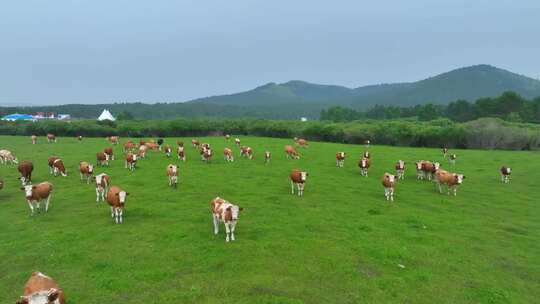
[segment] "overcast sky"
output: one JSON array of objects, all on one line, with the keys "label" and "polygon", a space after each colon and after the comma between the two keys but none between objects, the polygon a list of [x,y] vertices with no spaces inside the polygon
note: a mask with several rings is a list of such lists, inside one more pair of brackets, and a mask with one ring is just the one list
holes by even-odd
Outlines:
[{"label": "overcast sky", "polygon": [[369,84],[414,81],[459,67],[482,63],[490,64],[535,78],[540,78],[540,0],[439,0],[327,1],[303,0],[165,1],[105,0],[76,1],[47,0],[37,1],[4,1],[0,8],[0,104],[34,104],[97,103],[121,101],[164,102],[183,101],[199,97],[244,91],[269,82],[285,82],[293,79],[325,84],[336,84],[354,87]]}]

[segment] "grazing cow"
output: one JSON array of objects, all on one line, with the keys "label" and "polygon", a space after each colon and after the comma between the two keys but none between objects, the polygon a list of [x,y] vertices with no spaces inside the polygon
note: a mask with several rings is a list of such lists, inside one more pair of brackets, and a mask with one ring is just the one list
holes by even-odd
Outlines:
[{"label": "grazing cow", "polygon": [[345,152],[337,152],[336,155],[336,166],[339,167],[343,167],[344,165],[345,158],[346,156]]},{"label": "grazing cow", "polygon": [[359,161],[358,165],[360,169],[360,173],[362,177],[363,176],[367,177],[368,175],[368,170],[370,166],[370,161],[369,159],[364,157]]},{"label": "grazing cow", "polygon": [[211,202],[213,219],[214,229],[214,233],[216,236],[219,232],[219,223],[223,222],[225,227],[226,233],[226,242],[235,241],[234,233],[236,225],[238,221],[239,215],[243,208],[233,204],[219,197],[215,197]]},{"label": "grazing cow", "polygon": [[185,163],[186,159],[186,155],[184,150],[184,146],[178,146],[177,149],[177,153],[178,159],[184,161]]},{"label": "grazing cow", "polygon": [[370,158],[370,152],[369,151],[365,151],[363,154],[363,158],[371,159]]},{"label": "grazing cow", "polygon": [[31,215],[33,215],[35,207],[40,213],[40,203],[42,200],[46,200],[45,205],[45,212],[47,212],[53,189],[53,185],[48,182],[43,182],[36,185],[26,185],[20,188],[21,190],[25,191],[25,196],[28,204],[31,210]]},{"label": "grazing cow", "polygon": [[83,138],[80,134],[79,136],[78,134],[77,139],[80,143],[81,142]]},{"label": "grazing cow", "polygon": [[296,143],[300,146],[306,148],[308,148],[309,144],[307,140],[302,138],[298,138],[300,139],[297,139]]},{"label": "grazing cow", "polygon": [[162,149],[162,146],[164,142],[165,141],[161,138],[160,137],[157,141],[157,143],[159,146],[159,151],[163,150]]},{"label": "grazing cow", "polygon": [[448,149],[447,147],[443,147],[442,149],[443,157],[445,158],[447,157]]},{"label": "grazing cow", "polygon": [[91,179],[92,179],[93,173],[93,165],[87,162],[81,161],[80,164],[80,177],[82,182],[85,178],[87,182],[87,184],[89,184]]},{"label": "grazing cow", "polygon": [[251,147],[248,147],[244,146],[240,148],[240,155],[249,159],[252,159],[253,157],[253,152]]},{"label": "grazing cow", "polygon": [[37,144],[37,138],[39,138],[35,135],[32,135],[31,138],[32,145],[33,143],[34,145]]},{"label": "grazing cow", "polygon": [[49,134],[51,133],[47,134],[47,138],[48,142],[49,143],[53,142],[56,143],[56,136],[53,134]]},{"label": "grazing cow", "polygon": [[112,147],[108,147],[104,149],[103,152],[108,155],[110,160],[114,160],[115,159],[113,149]]},{"label": "grazing cow", "polygon": [[370,145],[370,140],[365,140],[364,143],[366,149],[369,149]]},{"label": "grazing cow", "polygon": [[234,162],[234,158],[232,150],[228,148],[224,148],[224,159],[228,162]]},{"label": "grazing cow", "polygon": [[7,150],[0,150],[0,163],[3,164],[18,164],[18,160],[17,158],[11,151]]},{"label": "grazing cow", "polygon": [[304,189],[306,180],[309,175],[306,171],[301,171],[297,169],[293,169],[290,174],[291,186],[291,192],[294,196],[294,187],[296,184],[297,190],[298,197],[299,196],[303,196]]},{"label": "grazing cow", "polygon": [[395,166],[396,171],[397,175],[397,179],[404,179],[405,171],[405,162],[402,160],[398,160],[398,161]]},{"label": "grazing cow", "polygon": [[21,180],[22,186],[25,186],[27,184],[31,183],[32,177],[31,179],[33,168],[33,163],[30,161],[23,160],[18,166],[18,171],[20,172],[21,176],[19,179]]},{"label": "grazing cow", "polygon": [[127,195],[128,197],[129,193],[116,186],[111,186],[107,193],[107,201],[111,208],[111,217],[115,220],[116,224],[121,224],[123,221],[123,211],[125,206]]},{"label": "grazing cow", "polygon": [[125,168],[127,168],[131,171],[134,171],[136,166],[137,159],[137,155],[136,154],[128,153],[126,157],[125,164]]},{"label": "grazing cow", "polygon": [[228,141],[230,140],[230,135],[229,134],[225,134],[225,140]]},{"label": "grazing cow", "polygon": [[134,143],[130,140],[124,144],[123,151],[125,153],[133,151],[136,148],[135,143]]},{"label": "grazing cow", "polygon": [[437,162],[423,161],[422,164],[422,169],[424,176],[424,178],[427,178],[430,182],[435,176],[436,171],[440,169],[440,164]]},{"label": "grazing cow", "polygon": [[104,152],[98,152],[97,154],[96,152],[96,157],[98,167],[99,166],[109,166],[109,154],[108,154]]},{"label": "grazing cow", "polygon": [[439,190],[440,193],[442,193],[442,189],[441,185],[443,184],[447,185],[447,191],[448,195],[450,194],[450,190],[453,190],[453,193],[455,197],[457,194],[457,187],[462,184],[463,180],[465,177],[463,174],[451,173],[441,169],[440,169],[436,171],[435,175],[435,179],[437,183]]},{"label": "grazing cow", "polygon": [[164,148],[164,151],[166,155],[166,157],[170,158],[172,154],[172,150],[170,146],[168,145],[167,144]]},{"label": "grazing cow", "polygon": [[449,158],[449,160],[450,164],[454,166],[457,158],[457,155],[455,154],[451,154]]},{"label": "grazing cow", "polygon": [[511,172],[511,168],[510,167],[502,166],[500,170],[501,174],[501,179],[503,183],[509,183],[510,179]]},{"label": "grazing cow", "polygon": [[139,158],[144,159],[146,158],[146,154],[147,150],[148,149],[146,145],[141,145],[139,148],[138,154]]},{"label": "grazing cow", "polygon": [[418,180],[423,180],[425,177],[424,172],[422,168],[423,168],[423,163],[426,161],[424,160],[420,160],[415,163],[416,165],[416,169],[417,175],[416,175]]},{"label": "grazing cow", "polygon": [[51,156],[50,158],[49,156],[48,162],[50,174],[52,174],[56,177],[59,174],[65,177],[67,176],[67,172],[63,162],[60,158],[55,156]]},{"label": "grazing cow", "polygon": [[196,139],[192,139],[192,146],[196,148],[198,148],[200,146],[200,142]]},{"label": "grazing cow", "polygon": [[265,160],[265,164],[269,163],[271,159],[271,152],[267,151],[266,150],[264,154]]},{"label": "grazing cow", "polygon": [[55,281],[50,277],[40,272],[33,272],[26,284],[24,288],[24,293],[16,303],[17,304],[65,304],[65,296],[63,291]]},{"label": "grazing cow", "polygon": [[176,188],[178,183],[178,166],[171,164],[170,163],[167,167],[166,171],[167,177],[168,175],[169,186]]},{"label": "grazing cow", "polygon": [[239,148],[241,144],[241,142],[239,138],[235,138],[235,143]]},{"label": "grazing cow", "polygon": [[289,158],[296,159],[300,159],[300,156],[296,149],[292,146],[290,145],[286,145],[285,148],[286,158],[289,159]]},{"label": "grazing cow", "polygon": [[149,149],[156,151],[160,150],[160,146],[158,144],[151,142],[149,142],[144,145]]},{"label": "grazing cow", "polygon": [[95,176],[96,196],[96,202],[103,201],[105,201],[105,195],[109,186],[110,182],[110,178],[106,173],[102,173]]},{"label": "grazing cow", "polygon": [[204,150],[204,151],[202,155],[203,159],[204,162],[205,160],[208,164],[211,160],[212,155],[213,157],[212,150],[209,148],[205,149]]},{"label": "grazing cow", "polygon": [[395,181],[395,176],[387,172],[383,174],[382,184],[384,188],[384,194],[386,198],[387,201],[392,201],[394,200],[393,195],[394,197]]},{"label": "grazing cow", "polygon": [[119,143],[119,136],[110,136],[109,139],[110,143],[114,145],[118,145]]}]

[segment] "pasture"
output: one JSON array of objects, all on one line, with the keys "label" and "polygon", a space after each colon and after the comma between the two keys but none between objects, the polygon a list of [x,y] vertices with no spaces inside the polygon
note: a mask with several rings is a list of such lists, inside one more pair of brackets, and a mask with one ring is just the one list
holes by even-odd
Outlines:
[{"label": "pasture", "polygon": [[[130,191],[122,225],[113,224],[107,203],[96,204],[94,186],[80,182],[77,164],[84,159],[95,164],[95,153],[111,145],[103,138],[58,138],[57,144],[48,144],[42,135],[33,147],[29,137],[0,136],[0,149],[10,149],[22,160],[32,160],[34,164],[33,183],[47,180],[55,184],[49,212],[31,216],[18,180],[16,165],[0,166],[0,179],[4,179],[5,187],[0,192],[0,303],[14,303],[22,293],[24,284],[32,272],[39,270],[53,277],[64,290],[69,303],[534,303],[540,300],[540,200],[536,194],[540,177],[540,155],[536,152],[450,150],[459,156],[454,169],[443,158],[439,149],[406,148],[372,145],[369,150],[373,161],[368,177],[361,177],[357,165],[365,146],[311,142],[308,149],[299,148],[301,160],[286,160],[282,148],[293,140],[250,137],[240,137],[243,144],[254,148],[254,160],[241,159],[232,139],[227,143],[223,137],[199,138],[213,145],[214,157],[210,164],[203,163],[188,138],[168,138],[164,142],[176,148],[176,139],[186,142],[187,163],[165,158],[164,153],[150,151],[146,160],[139,161],[135,172],[125,170],[121,145],[114,146],[116,158],[109,167],[95,169],[95,173],[108,172],[112,183]],[[445,169],[466,174],[466,178],[456,197],[438,193],[433,182],[416,180],[414,160],[439,160]],[[244,208],[236,228],[236,242],[226,243],[223,225],[218,236],[213,235],[210,200],[218,195]],[[397,183],[394,204],[385,201],[381,178],[385,171],[395,173],[394,166],[398,158],[406,161],[406,179]],[[291,196],[288,174],[295,167],[310,172],[303,197]],[[47,158],[53,154],[62,157],[68,169],[68,177],[53,177],[48,173]],[[179,189],[168,188],[165,170],[168,163],[180,164]],[[499,168],[504,164],[512,166],[513,172],[510,184],[500,183]],[[335,155],[339,150],[348,153],[344,168],[336,168]],[[234,150],[235,163],[225,163],[222,152],[225,146]],[[262,154],[266,150],[272,151],[272,162],[265,166]]]}]

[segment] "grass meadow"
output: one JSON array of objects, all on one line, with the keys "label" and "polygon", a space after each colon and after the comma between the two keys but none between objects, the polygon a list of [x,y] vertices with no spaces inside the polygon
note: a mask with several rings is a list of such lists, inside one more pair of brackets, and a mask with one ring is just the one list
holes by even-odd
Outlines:
[{"label": "grass meadow", "polygon": [[[114,147],[117,158],[108,168],[96,168],[95,173],[107,172],[111,177],[111,184],[120,186],[130,193],[121,225],[114,224],[107,203],[96,204],[94,186],[80,182],[77,163],[83,160],[95,162],[95,153],[110,145],[104,138],[86,138],[80,143],[74,138],[59,138],[57,144],[47,144],[44,136],[32,147],[29,137],[0,136],[0,149],[10,149],[21,159],[34,162],[33,182],[50,181],[55,187],[48,214],[31,215],[18,180],[16,165],[0,166],[0,178],[5,180],[5,188],[0,191],[0,303],[14,303],[22,293],[25,282],[33,271],[41,271],[53,277],[63,287],[69,303],[536,303],[540,300],[540,200],[537,192],[540,179],[540,156],[538,152],[450,150],[459,156],[454,169],[444,160],[439,149],[370,146],[372,162],[368,177],[361,177],[357,165],[365,146],[311,142],[309,149],[301,149],[301,160],[286,160],[283,152],[285,144],[291,144],[292,140],[241,136],[242,144],[252,146],[255,155],[253,160],[241,159],[233,141],[227,142],[221,137],[199,138],[213,145],[214,157],[211,164],[201,162],[198,152],[189,145],[191,138],[183,138],[187,148],[187,163],[182,163],[159,152],[149,152],[147,160],[139,161],[135,173],[124,168],[121,145]],[[434,183],[416,180],[414,162],[420,159],[439,160],[445,169],[466,174],[466,178],[456,197],[437,193]],[[218,236],[213,235],[210,200],[218,195],[245,208],[236,227],[236,242],[226,243],[223,225]],[[407,162],[406,178],[397,184],[394,204],[384,199],[381,177],[385,171],[394,172],[394,164],[400,158]],[[310,172],[303,197],[291,196],[288,175],[294,167]],[[59,155],[68,167],[68,177],[52,177],[48,172],[47,157]],[[168,163],[180,164],[179,189],[168,188],[165,170]],[[504,164],[513,168],[511,184],[500,183],[499,168]],[[227,164],[221,155],[224,147],[233,148],[236,160]],[[335,167],[335,154],[344,150],[347,154],[344,168]],[[273,158],[270,164],[264,165],[263,150],[271,150]],[[175,147],[177,138],[167,138],[165,142]]]}]

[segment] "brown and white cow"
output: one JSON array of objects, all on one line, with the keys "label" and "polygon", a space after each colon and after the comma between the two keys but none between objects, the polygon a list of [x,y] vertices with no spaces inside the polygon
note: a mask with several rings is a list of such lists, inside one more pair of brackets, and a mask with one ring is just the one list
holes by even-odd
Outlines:
[{"label": "brown and white cow", "polygon": [[11,151],[3,149],[1,150],[0,151],[0,163],[3,164],[18,164],[18,159]]},{"label": "brown and white cow", "polygon": [[40,272],[33,272],[26,284],[24,288],[23,294],[20,298],[15,304],[65,304],[65,296],[63,291],[55,281],[50,277]]},{"label": "brown and white cow", "polygon": [[149,149],[153,150],[154,151],[158,151],[160,148],[159,144],[151,142],[149,142],[144,145]]},{"label": "brown and white cow", "polygon": [[363,159],[364,158],[370,159],[370,155],[371,156],[369,151],[364,151],[363,155]]},{"label": "brown and white cow", "polygon": [[232,150],[228,148],[224,148],[224,159],[228,162],[234,162],[234,156]]},{"label": "brown and white cow", "polygon": [[418,180],[423,180],[425,177],[424,172],[422,168],[425,161],[426,160],[420,160],[415,163],[416,167],[416,176]]},{"label": "brown and white cow", "polygon": [[243,208],[233,204],[219,197],[217,197],[211,200],[212,213],[214,228],[214,233],[216,236],[219,232],[219,224],[220,222],[224,223],[225,228],[226,232],[226,242],[235,241],[235,235],[234,237],[235,228],[239,219],[239,215]]},{"label": "brown and white cow", "polygon": [[183,144],[182,146],[178,146],[177,149],[177,153],[178,159],[183,161],[185,162],[186,160],[186,156]]},{"label": "brown and white cow", "polygon": [[109,166],[109,159],[110,159],[108,154],[104,152],[99,152],[97,153],[96,154],[97,165],[99,166]]},{"label": "brown and white cow", "polygon": [[269,151],[265,151],[264,155],[265,159],[264,157],[265,161],[265,164],[269,163],[271,159],[271,152]]},{"label": "brown and white cow", "polygon": [[83,138],[83,136],[79,135],[78,134],[77,139],[80,143],[81,142]]},{"label": "brown and white cow", "polygon": [[402,160],[398,160],[398,161],[395,166],[396,171],[397,175],[397,179],[404,179],[405,175],[405,162]]},{"label": "brown and white cow", "polygon": [[229,141],[231,136],[229,134],[225,134],[224,136],[226,141]]},{"label": "brown and white cow", "polygon": [[436,162],[427,161],[423,161],[421,165],[422,165],[422,169],[424,177],[431,181],[435,176],[436,171],[440,169],[440,163]]},{"label": "brown and white cow", "polygon": [[126,155],[125,164],[125,168],[127,168],[131,171],[134,171],[136,167],[136,164],[138,157],[136,154],[129,153]]},{"label": "brown and white cow", "polygon": [[369,149],[370,145],[370,140],[365,140],[364,143],[366,149]]},{"label": "brown and white cow", "polygon": [[307,178],[309,175],[306,171],[302,171],[297,169],[293,169],[290,174],[291,186],[291,192],[294,196],[294,187],[296,184],[297,190],[298,197],[299,196],[303,196],[304,189]]},{"label": "brown and white cow", "polygon": [[395,176],[387,172],[383,174],[382,184],[384,188],[384,194],[386,198],[387,201],[393,201],[394,199],[393,195],[394,197],[395,184],[396,180]]},{"label": "brown and white cow", "polygon": [[138,156],[141,159],[145,159],[146,157],[146,155],[148,148],[146,145],[142,145],[139,147]]},{"label": "brown and white cow", "polygon": [[129,141],[124,144],[123,149],[124,153],[131,152],[135,150],[136,148],[135,142],[134,144],[130,139]]},{"label": "brown and white cow", "polygon": [[502,166],[500,170],[501,176],[501,181],[504,183],[509,183],[510,181],[510,176],[512,171],[510,167],[504,166]]},{"label": "brown and white cow", "polygon": [[37,144],[37,139],[39,138],[35,135],[32,135],[31,138],[32,145],[33,143],[34,145]]},{"label": "brown and white cow", "polygon": [[102,173],[95,176],[96,197],[96,202],[103,201],[105,201],[105,195],[107,191],[110,184],[110,178],[106,173]]},{"label": "brown and white cow", "polygon": [[447,193],[450,194],[450,190],[454,190],[453,191],[454,196],[456,196],[458,186],[461,185],[465,178],[466,177],[462,174],[453,173],[440,169],[436,171],[435,176],[435,180],[437,183],[439,190],[440,193],[442,193],[442,186],[443,184],[447,186]]},{"label": "brown and white cow", "polygon": [[456,161],[457,157],[457,155],[455,154],[451,154],[449,157],[449,161],[451,165],[455,166]]},{"label": "brown and white cow", "polygon": [[309,144],[307,140],[302,138],[298,138],[300,139],[297,139],[296,143],[300,146],[306,148],[308,148]]},{"label": "brown and white cow", "polygon": [[121,224],[123,221],[123,211],[125,207],[126,199],[129,193],[116,186],[111,186],[107,193],[107,201],[111,208],[111,216],[117,224]]},{"label": "brown and white cow", "polygon": [[53,186],[50,182],[43,182],[36,185],[26,185],[20,188],[20,189],[24,191],[27,202],[31,210],[31,215],[35,214],[34,213],[34,209],[37,209],[40,213],[40,202],[45,199],[45,212],[47,212],[51,197],[52,196]]},{"label": "brown and white cow", "polygon": [[289,159],[289,158],[296,159],[300,159],[300,156],[296,149],[292,146],[290,145],[286,145],[285,148],[286,158]]},{"label": "brown and white cow", "polygon": [[108,147],[104,149],[103,152],[109,156],[109,160],[113,160],[115,159],[114,152],[112,147]]},{"label": "brown and white cow", "polygon": [[336,155],[336,166],[338,167],[342,167],[344,166],[345,156],[346,158],[346,153],[344,152],[337,152]]},{"label": "brown and white cow", "polygon": [[170,158],[172,154],[172,150],[170,146],[169,145],[165,145],[165,148],[164,146],[163,150],[165,153],[166,157]]},{"label": "brown and white cow", "polygon": [[119,143],[119,136],[110,136],[109,139],[110,143],[114,145],[118,145]]},{"label": "brown and white cow", "polygon": [[253,151],[251,147],[243,146],[240,149],[240,155],[243,157],[247,157],[245,158],[252,159],[253,157]]},{"label": "brown and white cow", "polygon": [[368,158],[363,157],[359,162],[358,165],[360,169],[360,172],[361,176],[365,176],[366,177],[368,176],[368,172],[370,165],[371,162],[370,161]]},{"label": "brown and white cow", "polygon": [[235,138],[235,143],[239,148],[241,144],[241,140],[239,138]]},{"label": "brown and white cow", "polygon": [[448,149],[447,147],[443,147],[442,149],[443,157],[446,158],[448,153]]},{"label": "brown and white cow", "polygon": [[202,160],[208,163],[210,162],[213,155],[212,149],[208,148],[204,148],[202,156]]},{"label": "brown and white cow", "polygon": [[49,157],[48,162],[50,174],[54,174],[52,175],[57,176],[59,174],[64,177],[68,176],[67,175],[67,171],[64,164],[62,159],[56,156],[53,156]]},{"label": "brown and white cow", "polygon": [[18,171],[19,171],[21,175],[20,180],[22,184],[23,187],[27,184],[31,183],[32,177],[33,167],[34,169],[33,164],[31,161],[23,160],[18,166]]},{"label": "brown and white cow", "polygon": [[85,178],[87,182],[88,185],[93,176],[93,165],[87,162],[81,160],[79,168],[80,170],[80,178],[82,182]]},{"label": "brown and white cow", "polygon": [[53,142],[56,143],[56,136],[53,134],[49,134],[51,133],[47,134],[47,138],[48,142],[49,143]]},{"label": "brown and white cow", "polygon": [[201,145],[200,144],[199,140],[195,139],[191,139],[193,140],[191,142],[193,147],[197,148]]},{"label": "brown and white cow", "polygon": [[158,138],[157,143],[159,146],[159,151],[162,151],[162,147],[164,142],[163,138]]},{"label": "brown and white cow", "polygon": [[166,169],[166,173],[168,177],[169,185],[170,186],[176,188],[178,183],[178,167],[177,165],[169,164]]}]

